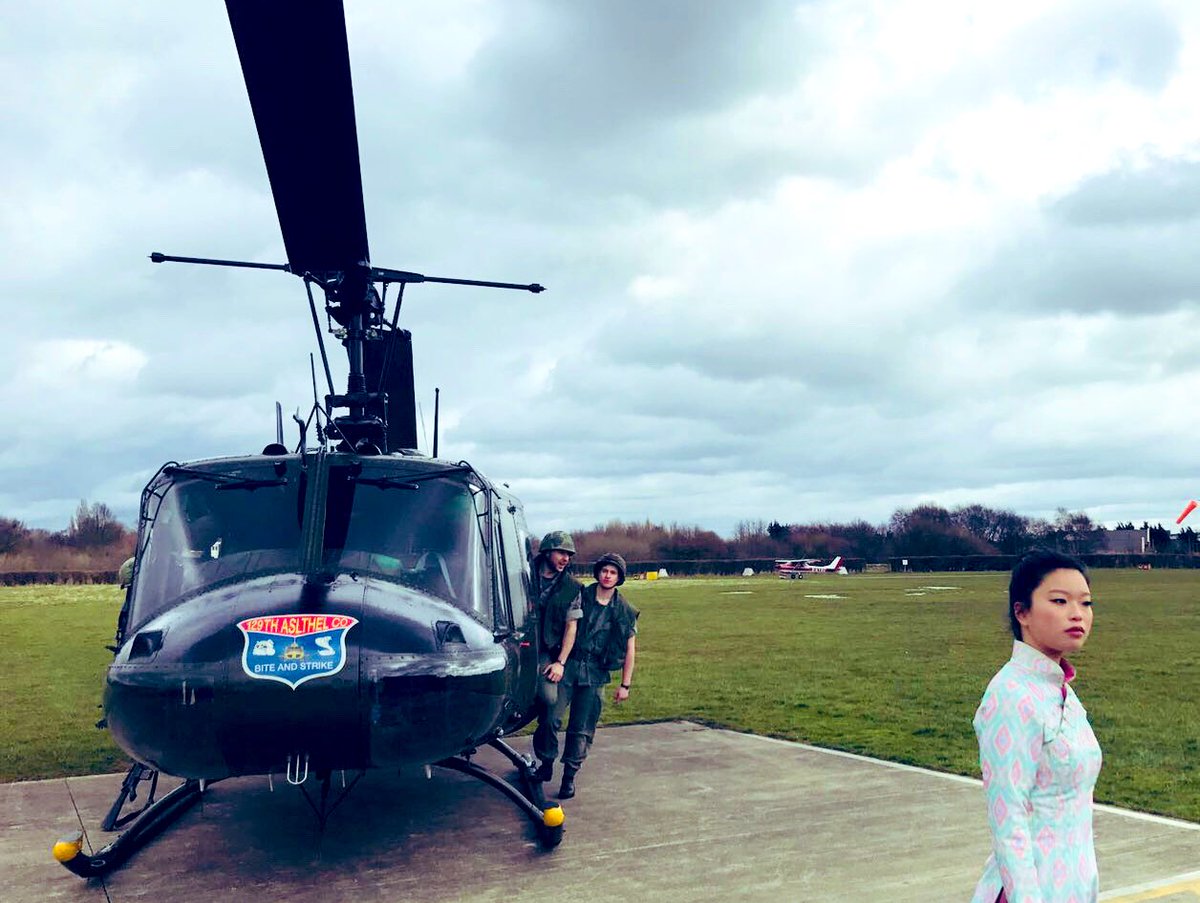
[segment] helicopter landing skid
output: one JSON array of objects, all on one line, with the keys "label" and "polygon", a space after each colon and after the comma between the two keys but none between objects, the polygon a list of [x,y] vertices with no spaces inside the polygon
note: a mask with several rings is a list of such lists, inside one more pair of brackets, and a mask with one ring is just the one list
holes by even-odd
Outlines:
[{"label": "helicopter landing skid", "polygon": [[539,843],[547,850],[555,847],[562,841],[564,816],[562,809],[558,804],[548,805],[544,798],[541,783],[533,778],[534,766],[532,759],[522,755],[500,739],[493,739],[486,744],[501,753],[517,767],[525,790],[520,789],[489,770],[471,761],[469,754],[448,758],[435,763],[438,767],[454,770],[478,779],[503,793],[533,822],[537,830]]},{"label": "helicopter landing skid", "polygon": [[[83,852],[83,831],[63,838],[52,847],[53,856],[68,870],[83,878],[99,877],[119,867],[133,854],[198,801],[206,785],[195,779],[186,780],[161,798],[153,799],[159,772],[136,763],[123,780],[122,788],[102,824],[105,831],[129,825],[116,839],[91,856]],[[121,817],[120,813],[126,802],[137,797],[137,784],[143,781],[150,781],[147,803],[139,810]]]},{"label": "helicopter landing skid", "polygon": [[[101,827],[102,831],[110,832],[123,827],[133,821],[155,802],[159,771],[135,762],[123,780],[120,792],[102,822]],[[138,785],[143,782],[150,783],[146,801],[141,809],[121,815],[126,803],[136,800],[138,795]]]},{"label": "helicopter landing skid", "polygon": [[[204,790],[211,783],[190,778],[160,798],[154,799],[159,772],[140,764],[134,764],[123,780],[120,792],[101,824],[106,832],[129,825],[116,839],[92,855],[83,852],[84,835],[82,830],[57,841],[52,848],[53,856],[68,870],[83,878],[100,877],[118,868],[199,800]],[[448,758],[433,764],[476,778],[505,794],[536,826],[539,843],[546,849],[556,848],[562,840],[564,816],[561,806],[545,802],[541,783],[533,779],[534,763],[501,740],[493,739],[487,745],[500,752],[517,767],[524,790],[470,760],[469,754]],[[360,773],[330,805],[328,801],[329,779],[324,777],[319,805],[305,795],[322,823],[359,781]],[[146,801],[140,810],[121,815],[126,803],[137,799],[139,783],[149,782]]]}]

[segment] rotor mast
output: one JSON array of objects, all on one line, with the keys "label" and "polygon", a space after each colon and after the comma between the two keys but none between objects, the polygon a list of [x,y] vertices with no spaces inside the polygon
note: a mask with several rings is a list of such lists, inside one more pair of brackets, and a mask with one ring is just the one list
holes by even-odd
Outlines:
[{"label": "rotor mast", "polygon": [[[416,445],[416,411],[408,333],[385,324],[379,285],[429,282],[542,292],[543,286],[442,277],[370,266],[348,46],[342,0],[314,0],[299,4],[286,0],[225,0],[287,254],[286,265],[150,254],[152,260],[285,270],[323,288],[326,313],[343,328],[349,368],[346,393],[326,395],[327,415],[337,408],[347,408],[348,414],[331,418],[331,432],[341,436],[346,449],[367,453],[388,450],[388,435],[408,437]],[[405,381],[389,380],[388,367],[396,362],[393,352],[402,338],[407,367]],[[389,403],[406,418],[401,430],[389,430]],[[367,343],[382,339],[392,343],[386,354],[366,354]]]},{"label": "rotor mast", "polygon": [[[331,273],[297,273],[308,283],[316,283],[325,292],[325,312],[343,328],[348,362],[347,390],[344,394],[326,394],[326,411],[333,425],[333,432],[341,436],[347,450],[376,453],[389,451],[387,411],[389,400],[403,404],[408,410],[415,409],[415,396],[411,383],[407,387],[408,398],[390,400],[383,388],[387,381],[387,372],[369,373],[365,353],[367,342],[397,330],[385,330],[383,302],[375,285],[432,283],[518,290],[539,293],[545,290],[542,285],[430,276],[414,272],[372,267],[364,263],[344,271]],[[295,273],[291,265],[221,259],[185,257],[154,252],[148,256],[153,263],[173,262],[246,268],[269,269]],[[348,408],[348,415],[333,417],[332,411],[338,408]]]}]

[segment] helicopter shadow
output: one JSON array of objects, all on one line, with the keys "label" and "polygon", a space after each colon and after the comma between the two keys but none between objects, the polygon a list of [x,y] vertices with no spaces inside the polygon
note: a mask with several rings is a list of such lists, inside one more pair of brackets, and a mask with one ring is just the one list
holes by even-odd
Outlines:
[{"label": "helicopter shadow", "polygon": [[[509,883],[528,866],[551,855],[538,842],[536,829],[500,795],[471,777],[435,767],[428,779],[419,768],[400,771],[370,770],[328,817],[324,830],[300,790],[275,775],[273,791],[264,777],[228,779],[209,786],[197,808],[183,816],[170,833],[134,856],[128,866],[105,877],[104,884],[112,900],[124,899],[127,892],[140,896],[165,879],[185,882],[189,892],[240,900],[308,899],[302,888],[322,887],[322,899],[389,899],[460,900],[492,884]],[[476,759],[514,782],[518,775],[499,756],[483,749]],[[330,802],[341,791],[341,775],[334,773]],[[484,857],[466,851],[488,851]]]}]

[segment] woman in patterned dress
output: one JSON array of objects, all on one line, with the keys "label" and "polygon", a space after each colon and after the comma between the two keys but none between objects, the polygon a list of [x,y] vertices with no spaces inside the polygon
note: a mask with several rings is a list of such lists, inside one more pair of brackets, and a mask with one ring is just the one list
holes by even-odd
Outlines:
[{"label": "woman in patterned dress", "polygon": [[974,719],[993,848],[971,903],[1095,903],[1098,898],[1098,878],[1093,839],[1093,790],[1101,765],[1101,752],[1082,705],[1070,685],[1076,671],[1064,656],[1080,650],[1090,633],[1094,614],[1086,567],[1073,557],[1039,549],[1024,556],[1013,569],[1009,589],[1009,613],[1014,639],[1012,657],[990,681]]}]

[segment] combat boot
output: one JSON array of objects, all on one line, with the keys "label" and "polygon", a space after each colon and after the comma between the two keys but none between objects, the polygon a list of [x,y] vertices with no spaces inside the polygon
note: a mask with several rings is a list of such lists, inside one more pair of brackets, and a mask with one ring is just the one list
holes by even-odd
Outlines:
[{"label": "combat boot", "polygon": [[575,780],[576,770],[568,768],[564,770],[562,782],[558,794],[559,800],[564,800],[573,798],[575,794]]},{"label": "combat boot", "polygon": [[533,780],[543,784],[549,782],[553,779],[554,764],[554,760],[542,760],[538,768],[532,773]]}]

